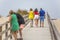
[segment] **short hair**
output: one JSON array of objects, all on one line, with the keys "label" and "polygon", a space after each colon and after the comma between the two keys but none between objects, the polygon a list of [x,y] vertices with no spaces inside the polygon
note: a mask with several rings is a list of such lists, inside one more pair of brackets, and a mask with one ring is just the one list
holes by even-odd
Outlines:
[{"label": "short hair", "polygon": [[9,14],[13,14],[14,13],[12,9],[11,11],[10,9]]},{"label": "short hair", "polygon": [[42,10],[42,8],[39,9]]},{"label": "short hair", "polygon": [[32,7],[31,9],[30,7],[30,11],[33,11]]}]

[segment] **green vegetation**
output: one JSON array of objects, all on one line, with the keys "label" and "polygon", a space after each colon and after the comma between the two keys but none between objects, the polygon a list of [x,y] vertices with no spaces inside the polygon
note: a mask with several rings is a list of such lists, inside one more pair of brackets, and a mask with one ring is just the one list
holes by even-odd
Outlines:
[{"label": "green vegetation", "polygon": [[27,10],[22,10],[18,9],[17,12],[18,13],[21,15],[25,15],[28,14]]},{"label": "green vegetation", "polygon": [[[27,15],[28,14],[27,10],[22,10],[18,9],[16,13],[18,13],[23,16],[23,15]],[[7,15],[8,18],[10,15]]]}]

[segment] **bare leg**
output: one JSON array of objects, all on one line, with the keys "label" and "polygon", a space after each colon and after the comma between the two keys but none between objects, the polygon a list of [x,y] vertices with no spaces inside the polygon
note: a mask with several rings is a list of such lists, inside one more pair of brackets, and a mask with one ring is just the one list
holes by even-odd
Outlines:
[{"label": "bare leg", "polygon": [[35,20],[35,24],[37,27],[36,18]]},{"label": "bare leg", "polygon": [[40,28],[41,26],[41,19],[40,21]]},{"label": "bare leg", "polygon": [[[22,35],[22,31],[24,27],[24,24],[21,24],[20,27],[20,31],[19,29],[20,34],[20,38],[23,38]],[[23,40],[24,39],[22,39],[22,40]]]},{"label": "bare leg", "polygon": [[36,26],[38,26],[38,22],[36,18],[35,22],[36,21],[35,25],[36,23]]},{"label": "bare leg", "polygon": [[17,31],[16,31],[12,33],[15,39],[16,40],[17,40]]},{"label": "bare leg", "polygon": [[20,28],[19,32],[20,30],[20,36],[22,39],[22,29]]},{"label": "bare leg", "polygon": [[32,27],[33,25],[33,18],[32,20]]},{"label": "bare leg", "polygon": [[37,27],[38,25],[38,18],[37,20]]},{"label": "bare leg", "polygon": [[30,25],[32,28],[32,20],[29,21],[31,22]]},{"label": "bare leg", "polygon": [[33,27],[33,19],[31,19],[31,27]]},{"label": "bare leg", "polygon": [[44,22],[42,22],[42,27],[44,27]]}]

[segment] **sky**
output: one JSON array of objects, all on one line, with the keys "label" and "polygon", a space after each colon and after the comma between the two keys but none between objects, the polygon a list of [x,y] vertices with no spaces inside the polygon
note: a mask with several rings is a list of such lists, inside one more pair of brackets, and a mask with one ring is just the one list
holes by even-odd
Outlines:
[{"label": "sky", "polygon": [[21,9],[25,10],[23,9],[29,10],[31,8],[36,9],[34,8],[38,8],[38,11],[41,7],[42,8],[47,12],[48,12],[52,19],[53,18],[60,18],[60,0],[0,0],[0,15],[5,16],[7,16],[9,14],[9,10],[13,9],[11,10],[18,11],[16,10]]}]

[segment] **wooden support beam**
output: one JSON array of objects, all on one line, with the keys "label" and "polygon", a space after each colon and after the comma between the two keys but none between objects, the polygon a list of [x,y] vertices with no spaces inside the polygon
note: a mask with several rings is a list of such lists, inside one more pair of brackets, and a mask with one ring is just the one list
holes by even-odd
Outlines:
[{"label": "wooden support beam", "polygon": [[[2,26],[0,26],[0,32],[2,32]],[[0,40],[2,40],[2,36],[0,36]]]}]

